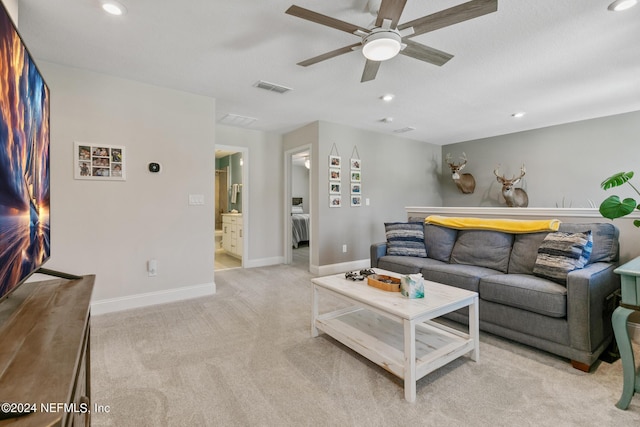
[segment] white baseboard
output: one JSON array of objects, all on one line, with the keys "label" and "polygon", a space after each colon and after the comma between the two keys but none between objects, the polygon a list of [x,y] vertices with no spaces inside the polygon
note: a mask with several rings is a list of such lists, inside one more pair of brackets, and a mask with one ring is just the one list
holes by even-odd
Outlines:
[{"label": "white baseboard", "polygon": [[95,301],[91,303],[91,315],[93,316],[125,310],[172,302],[212,295],[216,293],[216,287],[215,282],[204,284],[141,294]]},{"label": "white baseboard", "polygon": [[362,259],[364,260],[359,260],[342,263],[319,266],[315,265],[311,265],[310,270],[311,273],[318,276],[322,276],[346,272],[351,271],[359,270],[370,267],[371,263],[369,259]]},{"label": "white baseboard", "polygon": [[243,267],[246,268],[252,268],[263,267],[267,266],[283,264],[284,262],[284,256],[278,256],[280,257],[262,258],[263,259],[246,260]]}]

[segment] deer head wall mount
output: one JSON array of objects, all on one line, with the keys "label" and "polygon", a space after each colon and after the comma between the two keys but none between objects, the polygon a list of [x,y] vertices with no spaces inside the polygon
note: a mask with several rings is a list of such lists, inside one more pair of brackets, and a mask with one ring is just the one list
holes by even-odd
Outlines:
[{"label": "deer head wall mount", "polygon": [[499,175],[499,166],[494,170],[497,180],[502,186],[502,194],[506,202],[509,207],[528,207],[528,195],[523,189],[514,187],[522,178],[525,175],[526,171],[524,163],[521,168],[520,174],[518,177],[514,177],[510,179],[505,178],[504,175]]},{"label": "deer head wall mount", "polygon": [[451,154],[449,153],[447,154],[445,159],[452,173],[452,178],[458,188],[462,193],[467,194],[473,193],[476,185],[473,175],[468,173],[460,174],[459,172],[466,166],[467,162],[466,154],[463,151],[461,158],[462,162],[455,164],[457,163],[452,162]]}]

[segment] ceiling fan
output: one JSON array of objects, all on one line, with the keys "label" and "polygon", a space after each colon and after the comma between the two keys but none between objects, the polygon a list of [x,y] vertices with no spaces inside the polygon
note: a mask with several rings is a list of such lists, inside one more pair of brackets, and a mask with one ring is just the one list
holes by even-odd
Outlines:
[{"label": "ceiling fan", "polygon": [[411,38],[419,35],[497,11],[497,0],[474,0],[398,25],[399,20],[407,0],[382,0],[377,15],[373,28],[364,28],[294,5],[288,8],[285,13],[323,25],[353,34],[361,38],[359,42],[319,55],[296,64],[305,67],[352,51],[361,49],[367,61],[362,75],[361,83],[375,79],[381,62],[392,58],[399,53],[410,57],[436,65],[441,66],[451,59],[453,55],[447,53],[411,40]]}]

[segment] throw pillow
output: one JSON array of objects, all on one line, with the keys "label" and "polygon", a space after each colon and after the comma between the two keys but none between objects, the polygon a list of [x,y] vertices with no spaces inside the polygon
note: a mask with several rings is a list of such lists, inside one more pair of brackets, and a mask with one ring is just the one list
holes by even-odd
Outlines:
[{"label": "throw pillow", "polygon": [[539,248],[533,271],[534,275],[554,281],[566,285],[567,276],[571,271],[582,268],[587,264],[590,256],[593,244],[593,240],[591,231],[575,233],[559,232],[549,233],[542,242]]},{"label": "throw pillow", "polygon": [[387,255],[413,256],[426,258],[427,254],[426,247],[424,241],[424,227],[423,223],[410,223],[385,223],[385,231],[387,242]]}]

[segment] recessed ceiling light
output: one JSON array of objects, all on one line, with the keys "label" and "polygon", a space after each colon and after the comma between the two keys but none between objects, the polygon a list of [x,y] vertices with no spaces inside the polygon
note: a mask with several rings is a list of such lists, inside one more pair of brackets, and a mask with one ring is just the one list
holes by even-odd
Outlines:
[{"label": "recessed ceiling light", "polygon": [[637,4],[637,0],[616,0],[608,6],[608,10],[613,11],[621,11],[626,10],[636,5]]},{"label": "recessed ceiling light", "polygon": [[517,113],[513,113],[511,116],[515,118],[520,118],[522,117],[527,113],[523,112],[515,112]]},{"label": "recessed ceiling light", "polygon": [[106,1],[102,2],[102,6],[103,10],[112,15],[120,16],[126,14],[127,10],[125,6],[118,2],[117,1],[109,0],[110,1]]},{"label": "recessed ceiling light", "polygon": [[392,94],[386,94],[382,96],[381,95],[380,99],[386,102],[389,102],[394,99],[395,96]]},{"label": "recessed ceiling light", "polygon": [[390,123],[394,121],[393,117],[384,117],[386,118],[382,118],[380,121],[384,123]]}]

